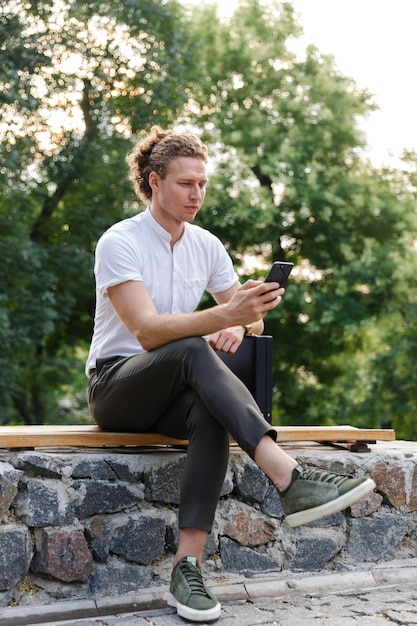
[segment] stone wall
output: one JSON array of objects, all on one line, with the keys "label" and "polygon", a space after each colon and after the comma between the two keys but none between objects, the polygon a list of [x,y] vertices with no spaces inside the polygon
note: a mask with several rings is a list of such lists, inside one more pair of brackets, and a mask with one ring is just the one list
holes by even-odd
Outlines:
[{"label": "stone wall", "polygon": [[[48,603],[59,600],[121,594],[168,583],[177,539],[177,512],[180,480],[185,456],[182,451],[92,450],[6,451],[0,452],[0,606]],[[287,448],[288,452],[303,462],[333,471],[371,475],[377,483],[377,491],[348,511],[293,530],[285,524],[278,494],[258,468],[238,448],[232,451],[214,526],[206,546],[205,575],[218,581],[231,575],[252,576],[255,572],[342,570],[363,569],[381,561],[417,556],[417,444],[377,444],[369,454],[358,454],[316,446]]]}]

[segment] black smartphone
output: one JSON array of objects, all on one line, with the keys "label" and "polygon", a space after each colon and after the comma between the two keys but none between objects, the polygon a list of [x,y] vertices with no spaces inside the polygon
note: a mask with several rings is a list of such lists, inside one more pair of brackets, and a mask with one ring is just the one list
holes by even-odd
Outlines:
[{"label": "black smartphone", "polygon": [[275,282],[279,283],[280,287],[285,288],[287,280],[294,266],[294,264],[290,262],[279,261],[275,261],[272,265],[270,270],[266,278],[265,277],[265,282]]}]

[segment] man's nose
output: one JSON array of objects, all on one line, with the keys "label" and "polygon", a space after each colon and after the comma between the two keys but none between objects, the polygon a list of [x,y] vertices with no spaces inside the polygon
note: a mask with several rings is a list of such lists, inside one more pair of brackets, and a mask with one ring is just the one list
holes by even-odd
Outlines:
[{"label": "man's nose", "polygon": [[200,199],[202,196],[202,190],[199,185],[196,185],[192,187],[190,191],[190,197],[193,199]]}]

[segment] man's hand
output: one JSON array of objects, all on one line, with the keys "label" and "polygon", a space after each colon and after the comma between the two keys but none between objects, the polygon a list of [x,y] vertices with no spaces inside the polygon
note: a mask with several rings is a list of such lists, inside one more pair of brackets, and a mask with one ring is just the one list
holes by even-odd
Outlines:
[{"label": "man's hand", "polygon": [[245,334],[245,330],[243,326],[234,326],[208,335],[207,340],[213,349],[227,353],[235,353],[242,342],[243,338]]},{"label": "man's hand", "polygon": [[[263,329],[263,324],[262,320],[266,313],[276,307],[281,301],[285,290],[279,287],[278,283],[265,283],[253,280],[249,280],[244,284],[237,287],[230,291],[215,295],[216,301],[227,305],[228,309],[232,310],[232,315],[245,316],[245,322],[242,322],[238,325],[229,327],[211,334],[207,336],[207,340],[213,349],[222,351],[228,353],[235,353],[242,342],[245,333],[244,324],[254,324],[260,327],[254,331],[261,334]],[[249,314],[247,311],[253,311]]]},{"label": "man's hand", "polygon": [[274,282],[268,283],[250,280],[237,288],[225,305],[228,317],[232,325],[242,325],[252,323],[253,321],[263,319],[267,312],[275,308],[281,301],[285,290],[279,287],[279,284]]}]

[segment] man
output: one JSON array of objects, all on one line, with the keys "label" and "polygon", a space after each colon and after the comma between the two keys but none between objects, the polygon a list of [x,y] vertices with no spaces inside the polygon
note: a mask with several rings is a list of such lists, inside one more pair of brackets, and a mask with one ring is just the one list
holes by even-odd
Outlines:
[{"label": "man", "polygon": [[[279,491],[288,523],[297,526],[344,509],[373,490],[376,484],[370,479],[341,476],[302,467],[276,444],[276,433],[264,418],[248,390],[217,356],[215,350],[235,353],[245,334],[262,334],[264,316],[280,303],[284,290],[276,283],[264,283],[251,280],[241,286],[223,245],[215,236],[191,223],[200,209],[206,193],[206,147],[192,134],[179,134],[154,127],[148,137],[137,145],[127,159],[136,192],[148,205],[145,211],[110,228],[98,241],[95,267],[97,294],[94,334],[86,367],[89,376],[88,395],[91,414],[100,427],[107,430],[152,431],[189,440],[181,488],[179,512],[179,544],[175,555],[168,602],[177,608],[178,615],[193,621],[210,621],[219,617],[222,608],[204,583],[200,572],[204,546],[212,525],[227,466],[230,434],[266,474]],[[205,289],[213,295],[216,305],[206,310],[195,311]]]}]

